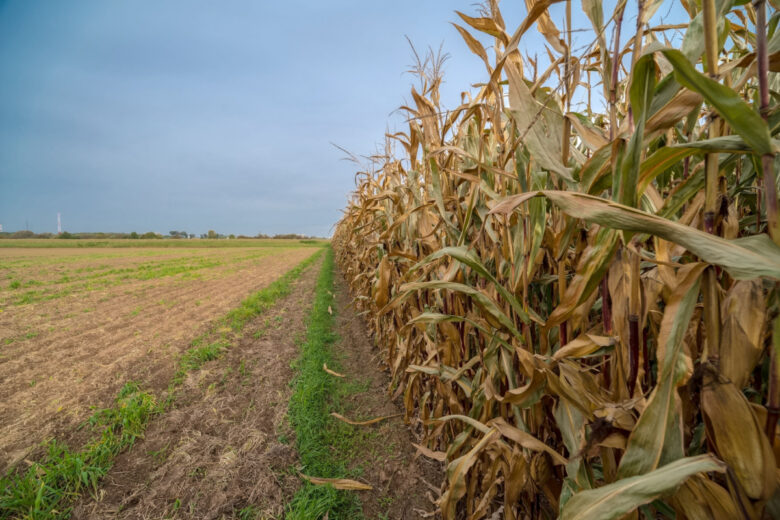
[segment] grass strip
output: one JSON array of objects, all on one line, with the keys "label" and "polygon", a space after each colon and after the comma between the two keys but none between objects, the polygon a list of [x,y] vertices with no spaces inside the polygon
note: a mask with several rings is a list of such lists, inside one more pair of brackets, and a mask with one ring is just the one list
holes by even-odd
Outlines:
[{"label": "grass strip", "polygon": [[[353,478],[346,464],[355,448],[355,432],[345,424],[335,420],[328,414],[331,410],[340,409],[340,402],[352,389],[349,384],[327,374],[322,368],[324,364],[338,369],[338,361],[335,357],[332,348],[337,337],[333,330],[334,317],[332,313],[334,269],[333,252],[328,248],[316,286],[313,305],[308,319],[305,339],[301,346],[301,354],[294,366],[297,372],[294,382],[294,392],[290,401],[289,416],[296,435],[296,442],[301,464],[301,472],[307,475],[325,478]],[[330,486],[317,486],[304,481],[288,506],[286,518],[290,520],[308,520],[324,518],[326,514],[332,519],[348,518],[353,519],[363,518],[359,497],[352,491],[337,490]]]},{"label": "grass strip", "polygon": [[41,520],[69,518],[71,510],[71,504],[80,493],[87,490],[97,492],[98,482],[110,469],[117,454],[133,445],[137,438],[141,437],[150,418],[161,410],[154,396],[142,391],[137,383],[128,381],[120,391],[113,407],[100,411],[92,416],[88,422],[101,433],[77,453],[62,444],[52,440],[47,446],[47,454],[41,462],[35,462],[24,472],[11,472],[0,480],[0,518],[17,518]]},{"label": "grass strip", "polygon": [[[292,282],[323,254],[321,250],[308,257],[269,285],[245,299],[238,308],[228,313],[213,326],[210,331],[193,341],[193,346],[180,356],[177,371],[169,386],[168,399],[161,403],[152,395],[142,391],[136,382],[127,382],[121,390],[113,406],[95,413],[87,423],[95,429],[96,437],[79,451],[73,451],[62,443],[53,440],[47,444],[47,452],[41,461],[32,463],[26,471],[16,467],[0,479],[0,519],[56,520],[69,518],[73,503],[83,491],[97,492],[99,481],[110,469],[116,456],[133,445],[136,439],[142,436],[151,417],[173,406],[175,387],[181,384],[188,372],[198,370],[204,363],[218,358],[232,344],[225,332],[217,332],[229,327],[234,339],[240,336],[245,326],[251,319],[267,310],[292,291]],[[218,333],[221,338],[211,342]]]}]

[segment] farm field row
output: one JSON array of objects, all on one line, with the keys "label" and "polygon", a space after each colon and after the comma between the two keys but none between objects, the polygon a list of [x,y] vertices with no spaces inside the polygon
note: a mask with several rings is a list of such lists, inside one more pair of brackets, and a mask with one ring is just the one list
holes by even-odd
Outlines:
[{"label": "farm field row", "polygon": [[250,247],[298,247],[306,245],[311,246],[323,246],[329,242],[325,239],[277,239],[255,238],[245,239],[238,239],[66,239],[0,239],[0,248],[6,249],[25,248],[53,248],[57,249],[66,248],[122,248],[126,249],[149,248],[157,249],[164,248],[212,248],[221,249],[233,247],[243,248]]},{"label": "farm field row", "polygon": [[73,294],[88,292],[141,280],[150,280],[181,275],[181,278],[200,278],[220,275],[242,269],[245,265],[256,263],[266,256],[294,249],[287,247],[283,248],[223,249],[192,249],[138,250],[129,255],[118,252],[91,252],[86,254],[83,249],[8,250],[0,263],[0,307],[38,302],[61,298]]},{"label": "farm field row", "polygon": [[0,472],[16,463],[47,438],[69,436],[90,414],[92,408],[108,405],[126,381],[138,381],[153,387],[164,387],[172,376],[178,355],[217,318],[234,308],[247,296],[270,284],[285,272],[321,249],[313,245],[288,240],[284,245],[218,248],[177,248],[107,249],[90,248],[44,249],[20,248],[0,249],[0,438]]}]

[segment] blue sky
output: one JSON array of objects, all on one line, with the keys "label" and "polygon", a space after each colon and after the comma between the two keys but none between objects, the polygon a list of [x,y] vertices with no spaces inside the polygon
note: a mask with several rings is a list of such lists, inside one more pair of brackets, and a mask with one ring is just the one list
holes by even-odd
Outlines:
[{"label": "blue sky", "polygon": [[[456,107],[460,92],[486,76],[480,60],[471,54],[450,22],[457,21],[455,9],[474,15],[474,1],[417,0],[304,2],[298,1],[62,1],[0,0],[0,222],[5,230],[56,231],[56,213],[60,211],[67,231],[185,231],[246,234],[291,232],[328,236],[353,186],[355,168],[331,142],[358,154],[371,154],[387,129],[403,129],[402,120],[392,112],[405,101],[414,78],[404,72],[412,61],[406,35],[421,50],[444,43],[444,50],[452,55],[445,68],[444,104]],[[522,1],[505,1],[501,5],[510,33],[526,15]],[[520,47],[544,55],[541,38],[532,30]],[[589,27],[586,17],[578,15],[574,26]],[[552,10],[556,22],[563,16],[561,4]]]}]

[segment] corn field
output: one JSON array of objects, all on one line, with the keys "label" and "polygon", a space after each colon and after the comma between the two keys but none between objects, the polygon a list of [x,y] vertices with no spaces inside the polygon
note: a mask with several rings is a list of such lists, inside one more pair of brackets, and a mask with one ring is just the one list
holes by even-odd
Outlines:
[{"label": "corn field", "polygon": [[[333,237],[338,261],[360,310],[366,314],[392,375],[391,394],[404,400],[405,418],[420,435],[420,454],[447,463],[439,505],[443,518],[572,519],[636,518],[749,519],[780,517],[778,415],[780,408],[779,230],[777,189],[780,76],[780,14],[765,1],[680,0],[689,18],[676,25],[650,26],[654,14],[671,0],[638,0],[636,20],[626,15],[626,0],[606,14],[600,0],[566,1],[561,29],[550,15],[551,0],[525,0],[528,15],[518,28],[507,28],[496,1],[486,2],[473,17],[460,13],[456,29],[487,68],[475,91],[453,110],[440,107],[441,57],[431,54],[417,65],[420,81],[404,111],[409,130],[386,136],[387,146],[356,176],[356,188]],[[531,30],[538,30],[547,42],[550,66],[518,52],[518,43]],[[585,49],[572,50],[572,17],[591,25],[594,39]]]}]

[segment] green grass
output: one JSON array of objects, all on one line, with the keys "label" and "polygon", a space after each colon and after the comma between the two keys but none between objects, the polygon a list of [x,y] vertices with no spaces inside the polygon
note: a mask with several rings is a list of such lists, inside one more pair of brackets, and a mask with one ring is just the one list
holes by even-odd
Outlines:
[{"label": "green grass", "polygon": [[81,451],[73,451],[64,444],[52,440],[47,446],[47,453],[41,461],[33,463],[26,472],[12,471],[0,480],[0,518],[20,518],[41,520],[69,518],[72,502],[84,491],[97,492],[98,482],[110,469],[117,454],[133,445],[136,439],[141,437],[150,418],[161,410],[153,395],[141,391],[138,383],[128,382],[120,391],[112,407],[98,412],[91,417],[88,423],[97,434]]},{"label": "green grass", "polygon": [[[306,337],[301,347],[301,354],[294,367],[297,373],[294,383],[294,392],[290,401],[289,417],[296,434],[296,443],[301,465],[300,471],[306,475],[327,478],[355,478],[355,474],[348,469],[347,464],[354,455],[353,451],[359,445],[360,433],[352,427],[334,419],[329,414],[331,410],[340,409],[340,402],[350,390],[342,381],[327,374],[322,368],[324,363],[337,368],[339,364],[331,348],[337,337],[333,330],[334,316],[327,311],[333,300],[333,254],[329,247],[318,279],[312,309],[308,319]],[[316,486],[305,481],[288,506],[286,518],[290,520],[307,520],[323,518],[327,513],[330,520],[363,518],[360,501],[355,492],[336,490],[330,486]]]},{"label": "green grass", "polygon": [[237,513],[237,518],[240,520],[253,520],[257,519],[260,513],[258,509],[254,505],[250,505],[240,509]]},{"label": "green grass", "polygon": [[187,373],[198,369],[207,362],[219,358],[224,350],[230,347],[230,343],[224,340],[220,340],[206,345],[202,345],[193,347],[184,352],[179,359],[177,371],[173,379],[174,387],[182,383]]}]

